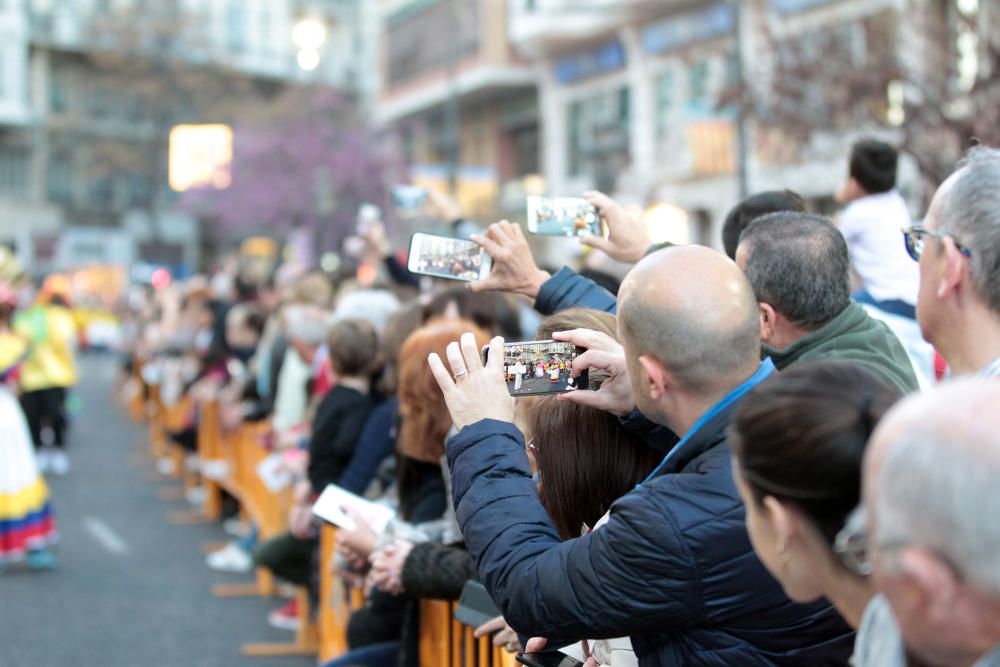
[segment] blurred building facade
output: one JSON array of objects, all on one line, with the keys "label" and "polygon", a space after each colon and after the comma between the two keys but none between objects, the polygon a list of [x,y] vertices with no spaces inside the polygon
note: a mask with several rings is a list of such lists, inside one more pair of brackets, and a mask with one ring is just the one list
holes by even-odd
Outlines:
[{"label": "blurred building facade", "polygon": [[381,89],[377,101],[377,119],[399,132],[404,159],[411,165],[414,182],[441,187],[454,183],[464,210],[483,216],[493,215],[504,197],[523,208],[523,181],[540,170],[540,136],[534,68],[522,60],[508,37],[508,0],[384,0],[379,3]]},{"label": "blurred building facade", "polygon": [[[971,0],[628,0],[510,0],[508,21],[511,44],[533,65],[538,77],[544,176],[550,193],[571,195],[596,187],[642,207],[664,201],[687,212],[687,223],[673,239],[720,246],[720,226],[727,210],[741,198],[741,173],[747,192],[791,188],[806,197],[817,210],[832,211],[834,193],[844,180],[850,143],[861,135],[897,136],[889,111],[891,90],[881,97],[887,106],[881,122],[842,126],[836,132],[813,132],[807,141],[788,131],[755,123],[755,112],[769,104],[798,104],[799,95],[775,94],[784,86],[809,87],[809,80],[780,81],[776,43],[795,39],[805,52],[819,48],[817,34],[832,35],[839,56],[861,64],[888,50],[901,57],[921,44],[914,36],[914,15],[948,23],[957,11],[988,13],[984,3]],[[915,166],[904,159],[901,178],[904,195],[917,190]],[[806,118],[812,111],[807,103],[792,111]],[[843,99],[846,114],[856,100]],[[741,161],[741,137],[746,157]]]},{"label": "blurred building facade", "polygon": [[[143,259],[191,270],[198,267],[201,235],[197,221],[176,206],[177,198],[167,187],[166,136],[171,122],[225,122],[222,106],[211,106],[226,94],[250,104],[256,94],[269,94],[290,81],[320,82],[341,88],[365,103],[376,93],[377,78],[367,59],[374,58],[376,24],[368,3],[358,0],[9,0],[0,3],[0,242],[15,245],[24,262],[37,274],[95,263],[128,264]],[[308,17],[325,26],[318,61],[310,72],[302,69],[292,37],[293,25]]]}]

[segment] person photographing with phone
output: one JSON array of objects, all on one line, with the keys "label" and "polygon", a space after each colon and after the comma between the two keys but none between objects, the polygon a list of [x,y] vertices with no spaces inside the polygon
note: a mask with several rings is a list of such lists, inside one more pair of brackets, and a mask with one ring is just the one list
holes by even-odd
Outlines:
[{"label": "person photographing with phone", "polygon": [[588,349],[573,363],[573,374],[592,368],[609,374],[599,390],[566,392],[562,398],[618,415],[666,456],[647,480],[613,504],[606,525],[581,537],[563,542],[538,499],[520,432],[513,425],[513,403],[502,380],[502,342],[495,339],[485,368],[471,336],[446,348],[449,370],[436,354],[428,359],[459,432],[447,446],[458,520],[483,582],[513,628],[524,635],[546,637],[556,646],[587,638],[630,636],[640,665],[796,665],[843,664],[851,653],[852,633],[826,601],[801,606],[791,602],[753,554],[744,524],[742,504],[734,485],[725,432],[731,413],[744,394],[774,372],[770,361],[761,362],[756,300],[742,273],[729,259],[704,247],[663,249],[642,260],[625,279],[620,296],[619,344],[614,339],[582,330],[552,336]]}]

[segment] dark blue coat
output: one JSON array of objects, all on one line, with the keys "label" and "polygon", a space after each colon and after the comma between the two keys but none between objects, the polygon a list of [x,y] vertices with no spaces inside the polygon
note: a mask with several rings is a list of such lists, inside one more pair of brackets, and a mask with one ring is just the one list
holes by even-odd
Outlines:
[{"label": "dark blue coat", "polygon": [[543,284],[536,299],[535,308],[543,314],[549,315],[571,307],[580,307],[616,313],[617,305],[615,296],[589,279],[579,275],[567,267],[564,267]]},{"label": "dark blue coat", "polygon": [[562,644],[581,639],[630,636],[641,665],[714,666],[796,665],[811,666],[847,664],[854,635],[828,602],[800,605],[791,602],[754,554],[745,529],[743,507],[733,482],[725,431],[735,402],[772,367],[766,361],[759,373],[714,410],[668,455],[653,476],[614,504],[607,525],[580,538],[562,542],[539,500],[524,449],[523,435],[511,424],[488,419],[466,427],[447,443],[457,517],[484,584],[503,611],[508,623],[522,635],[547,637]]}]

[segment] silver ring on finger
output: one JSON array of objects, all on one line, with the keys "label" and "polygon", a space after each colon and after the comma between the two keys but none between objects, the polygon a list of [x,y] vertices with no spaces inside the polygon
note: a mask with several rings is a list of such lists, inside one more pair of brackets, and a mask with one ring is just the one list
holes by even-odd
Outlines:
[{"label": "silver ring on finger", "polygon": [[455,371],[454,377],[455,381],[457,381],[464,376],[468,375],[468,370],[466,369],[462,369],[456,372]]}]

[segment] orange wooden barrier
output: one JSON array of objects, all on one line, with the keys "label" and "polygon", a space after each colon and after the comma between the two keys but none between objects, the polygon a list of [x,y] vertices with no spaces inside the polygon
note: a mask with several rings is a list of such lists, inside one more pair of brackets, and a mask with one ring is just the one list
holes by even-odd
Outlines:
[{"label": "orange wooden barrier", "polygon": [[340,578],[334,575],[330,569],[335,549],[336,528],[330,524],[324,523],[320,530],[321,553],[320,564],[320,588],[318,624],[319,628],[319,657],[321,662],[326,662],[346,652],[347,648],[347,626],[351,612],[361,606],[364,602],[362,590],[350,587]]},{"label": "orange wooden barrier", "polygon": [[202,514],[206,520],[215,521],[221,517],[222,505],[222,480],[228,475],[225,471],[232,464],[223,457],[222,441],[224,436],[221,426],[218,401],[206,401],[200,403],[197,440],[198,455],[201,473],[201,483],[204,490],[204,499],[202,505]]}]

